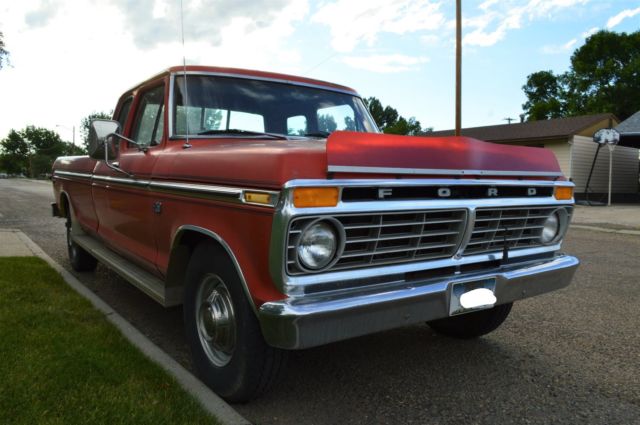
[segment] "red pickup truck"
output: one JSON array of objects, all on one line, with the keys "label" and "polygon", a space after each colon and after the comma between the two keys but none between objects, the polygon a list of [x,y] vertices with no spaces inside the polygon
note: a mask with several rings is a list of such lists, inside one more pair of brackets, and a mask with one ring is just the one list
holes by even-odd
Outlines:
[{"label": "red pickup truck", "polygon": [[282,372],[288,350],[312,347],[423,321],[441,334],[461,338],[474,338],[495,330],[506,318],[514,301],[568,286],[579,263],[577,259],[559,252],[573,212],[573,184],[565,179],[552,152],[543,149],[492,144],[463,137],[436,138],[381,135],[359,95],[350,88],[302,77],[237,69],[191,66],[171,68],[124,92],[115,108],[114,119],[93,121],[88,156],[58,158],[53,167],[54,215],[66,218],[68,250],[73,269],[89,272],[101,261],[164,306],[183,305],[185,329],[196,371],[203,381],[228,401],[247,401],[265,391]]}]

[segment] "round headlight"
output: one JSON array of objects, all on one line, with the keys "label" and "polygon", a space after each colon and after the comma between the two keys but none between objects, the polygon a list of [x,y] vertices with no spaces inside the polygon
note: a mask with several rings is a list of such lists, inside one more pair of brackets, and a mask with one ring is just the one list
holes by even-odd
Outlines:
[{"label": "round headlight", "polygon": [[329,222],[324,220],[313,223],[303,230],[296,248],[298,259],[303,266],[309,269],[316,270],[321,269],[329,265],[336,255],[340,241],[335,227]]},{"label": "round headlight", "polygon": [[549,244],[555,241],[559,233],[560,229],[560,219],[558,211],[554,211],[546,220],[543,225],[541,237],[541,242],[544,244]]}]

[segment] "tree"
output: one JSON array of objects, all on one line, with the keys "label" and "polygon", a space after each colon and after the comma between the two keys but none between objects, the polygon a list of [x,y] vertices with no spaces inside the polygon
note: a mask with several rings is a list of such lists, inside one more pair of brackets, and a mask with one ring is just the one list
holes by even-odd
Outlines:
[{"label": "tree", "polygon": [[0,69],[2,69],[4,63],[6,63],[8,59],[9,52],[5,49],[4,36],[2,32],[0,32]]},{"label": "tree", "polygon": [[30,150],[28,142],[24,140],[23,136],[18,132],[12,129],[9,133],[6,138],[0,141],[0,170],[12,174],[28,173],[28,169]]},{"label": "tree", "polygon": [[389,106],[383,107],[380,101],[374,97],[370,97],[363,100],[379,128],[385,133],[390,134],[409,135],[413,136],[422,135],[433,130],[431,128],[422,128],[420,122],[413,117],[406,119],[398,114],[396,109]]},{"label": "tree", "polygon": [[368,108],[378,127],[384,131],[387,126],[391,126],[397,122],[399,115],[396,109],[389,106],[383,107],[381,103],[376,97],[370,97],[364,100],[365,104]]},{"label": "tree", "polygon": [[337,129],[337,124],[333,116],[329,114],[319,114],[318,117],[318,129],[323,132],[331,133]]},{"label": "tree", "polygon": [[528,76],[527,83],[523,88],[528,101],[522,107],[530,120],[607,112],[615,114],[619,119],[625,119],[640,109],[640,34],[640,30],[630,34],[612,32],[603,30],[596,33],[588,38],[583,46],[575,50],[571,57],[571,65],[569,71],[556,76],[550,71],[540,71]]},{"label": "tree", "polygon": [[569,101],[574,102],[570,106],[590,113],[611,112],[621,119],[626,119],[640,109],[640,42],[640,30],[630,34],[600,31],[589,38],[585,44],[574,52],[571,58],[571,66],[569,85],[572,97]]},{"label": "tree", "polygon": [[523,106],[529,116],[529,120],[542,120],[561,117],[564,115],[566,106],[562,99],[566,97],[559,77],[555,75],[552,71],[539,71],[528,76],[526,85],[522,87],[528,100]]},{"label": "tree", "polygon": [[113,112],[109,113],[105,112],[95,112],[88,115],[81,120],[80,135],[82,139],[85,153],[88,148],[88,139],[91,121],[95,119],[112,119]]},{"label": "tree", "polygon": [[0,168],[4,171],[13,174],[23,173],[35,178],[50,171],[56,157],[73,154],[77,154],[77,148],[68,143],[62,141],[60,137],[56,132],[43,128],[29,126],[20,131],[11,130],[6,138],[0,141]]},{"label": "tree", "polygon": [[414,117],[409,118],[408,120],[401,116],[394,124],[385,128],[384,132],[388,134],[393,134],[415,136],[423,135],[430,130],[428,129],[422,130],[419,120],[418,122]]}]

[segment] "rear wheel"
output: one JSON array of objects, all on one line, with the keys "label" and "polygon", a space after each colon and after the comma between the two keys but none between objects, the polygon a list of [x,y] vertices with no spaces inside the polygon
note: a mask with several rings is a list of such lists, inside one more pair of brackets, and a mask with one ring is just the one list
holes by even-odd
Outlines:
[{"label": "rear wheel", "polygon": [[257,397],[266,391],[276,382],[283,372],[288,352],[268,346],[263,338],[257,318],[243,291],[242,285],[234,266],[224,251],[219,247],[211,243],[203,243],[196,248],[192,256],[187,270],[184,306],[185,331],[191,350],[194,367],[201,380],[218,394],[227,400],[233,402],[245,402]]},{"label": "rear wheel", "polygon": [[507,303],[492,308],[432,321],[427,323],[434,331],[445,336],[463,339],[469,339],[476,338],[489,333],[498,328],[507,318],[511,310],[513,303]]},{"label": "rear wheel", "polygon": [[83,248],[73,241],[72,236],[72,225],[73,227],[70,208],[67,207],[66,230],[66,236],[68,255],[72,268],[76,271],[82,272],[85,271],[93,271],[97,266],[97,260]]}]

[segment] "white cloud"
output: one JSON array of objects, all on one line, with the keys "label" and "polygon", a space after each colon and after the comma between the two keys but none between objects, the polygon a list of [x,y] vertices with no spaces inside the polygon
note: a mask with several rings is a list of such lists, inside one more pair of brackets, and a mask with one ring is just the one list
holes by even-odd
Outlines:
[{"label": "white cloud", "polygon": [[25,23],[32,27],[41,27],[46,25],[56,14],[58,10],[59,6],[59,2],[50,0],[42,0],[35,8],[25,15]]},{"label": "white cloud", "polygon": [[[56,130],[56,123],[66,127],[79,126],[81,118],[94,111],[108,111],[114,108],[117,99],[126,89],[168,67],[182,63],[183,50],[177,28],[159,29],[167,38],[162,44],[146,43],[143,50],[132,41],[142,33],[132,33],[132,25],[119,6],[100,1],[78,2],[70,0],[58,0],[49,20],[42,26],[29,25],[24,18],[27,13],[40,7],[41,2],[33,0],[21,0],[20,7],[0,5],[0,23],[11,58],[12,67],[3,68],[0,75],[0,118],[0,139],[12,128],[19,129],[31,124]],[[268,20],[238,16],[216,26],[218,42],[215,46],[209,37],[191,38],[186,34],[186,63],[242,67],[294,73],[300,70],[300,53],[295,46],[290,46],[290,37],[297,25],[308,13],[307,0],[287,0],[281,2],[279,10],[270,12]],[[198,26],[208,22],[209,14],[198,17],[192,14],[184,24]],[[174,13],[160,5],[155,10],[156,16],[169,16]],[[71,140],[70,130],[58,129],[66,139]],[[169,0],[164,4],[177,3]],[[154,13],[151,7],[149,17]]]},{"label": "white cloud", "polygon": [[394,73],[408,71],[416,69],[418,65],[429,61],[424,57],[415,57],[399,54],[393,54],[389,55],[352,56],[343,58],[343,62],[354,68],[379,73]]},{"label": "white cloud", "polygon": [[607,22],[606,26],[609,30],[620,24],[624,19],[633,17],[640,13],[640,7],[634,9],[629,9],[625,10],[610,18]]},{"label": "white cloud", "polygon": [[598,27],[594,27],[582,33],[581,36],[586,39],[587,38],[599,31],[601,29]]},{"label": "white cloud", "polygon": [[524,5],[518,5],[518,2],[509,1],[496,2],[489,0],[480,5],[481,14],[470,18],[465,19],[463,28],[473,28],[463,38],[463,44],[467,45],[484,47],[491,46],[502,40],[510,30],[521,29],[525,23],[525,17],[530,22],[538,19],[551,18],[557,13],[568,8],[587,3],[590,0],[528,0]]},{"label": "white cloud", "polygon": [[[205,41],[213,45],[219,45],[222,41],[221,32],[223,28],[236,19],[246,19],[246,30],[250,31],[270,26],[277,15],[289,4],[291,0],[256,0],[248,1],[226,0],[201,0],[197,2],[184,2],[185,38],[196,42]],[[161,43],[171,43],[180,35],[180,1],[138,0],[111,0],[111,3],[117,7],[125,18],[126,27],[133,35],[133,39],[137,46],[143,48],[151,48]]]},{"label": "white cloud", "polygon": [[366,2],[350,0],[337,0],[332,2],[323,4],[312,17],[312,21],[329,26],[332,38],[331,44],[334,50],[341,52],[350,52],[363,41],[370,47],[376,40],[379,33],[405,34],[425,30],[434,30],[443,26],[445,22],[444,16],[440,10],[440,3],[421,0],[370,0]]},{"label": "white cloud", "polygon": [[575,45],[579,41],[575,38],[561,45],[549,45],[542,48],[543,53],[550,54],[555,54],[564,53],[571,50]]},{"label": "white cloud", "polygon": [[486,0],[477,7],[482,10],[486,10],[488,9],[495,4],[499,2],[499,0]]},{"label": "white cloud", "polygon": [[432,46],[437,44],[440,40],[440,36],[433,34],[428,34],[420,37],[420,41],[426,45]]}]

